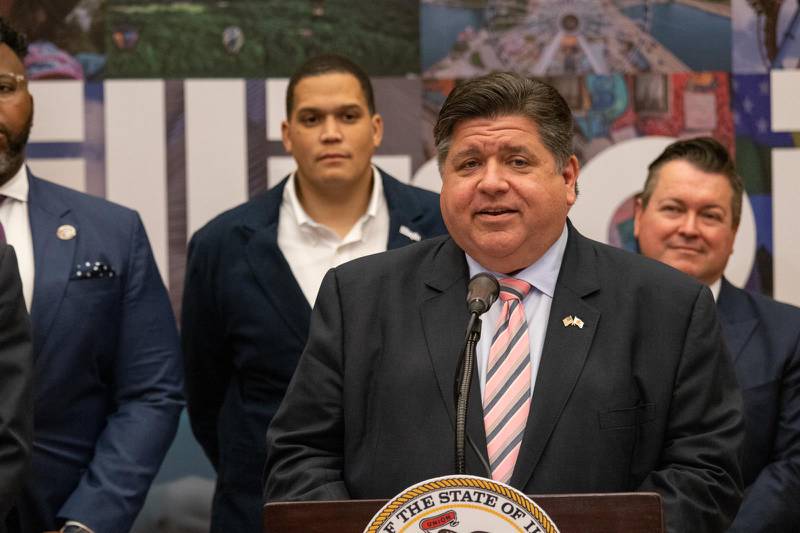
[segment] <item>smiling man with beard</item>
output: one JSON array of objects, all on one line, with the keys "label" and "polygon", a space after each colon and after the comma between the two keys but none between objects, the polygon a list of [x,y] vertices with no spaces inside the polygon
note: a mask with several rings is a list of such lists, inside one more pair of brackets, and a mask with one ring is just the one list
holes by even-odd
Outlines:
[{"label": "smiling man with beard", "polygon": [[[32,344],[29,319],[25,306],[15,251],[7,242],[4,223],[0,212],[0,532],[6,533],[5,517],[22,485],[29,464],[32,447],[33,404],[32,387],[33,363]],[[7,124],[4,119],[6,108],[13,109],[18,98],[19,87],[25,80],[18,72],[0,72],[0,183],[4,182],[9,174],[21,164],[24,149],[31,127],[31,120],[20,124],[19,115],[13,112],[7,113],[9,120]],[[7,51],[3,49],[18,50],[24,48],[24,40],[17,34],[7,32],[4,22],[0,20],[0,58]],[[0,195],[0,211],[2,210],[2,199]]]},{"label": "smiling man with beard", "polygon": [[59,529],[65,533],[100,533],[128,531],[142,504],[147,491],[174,436],[182,403],[179,343],[174,318],[139,215],[119,205],[33,177],[25,163],[24,153],[33,118],[33,99],[28,90],[23,63],[26,50],[25,40],[0,18],[0,218],[7,240],[18,254],[24,299],[31,313],[35,366],[34,389],[34,442],[31,473],[5,524],[11,533],[40,533]]}]

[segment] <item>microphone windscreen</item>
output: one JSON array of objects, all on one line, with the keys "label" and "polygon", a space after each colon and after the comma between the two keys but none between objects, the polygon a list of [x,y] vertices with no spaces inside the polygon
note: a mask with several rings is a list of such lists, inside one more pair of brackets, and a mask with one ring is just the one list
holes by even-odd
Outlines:
[{"label": "microphone windscreen", "polygon": [[482,314],[488,310],[497,298],[500,290],[498,281],[493,275],[483,272],[477,274],[470,279],[468,286],[467,302],[470,313]]}]

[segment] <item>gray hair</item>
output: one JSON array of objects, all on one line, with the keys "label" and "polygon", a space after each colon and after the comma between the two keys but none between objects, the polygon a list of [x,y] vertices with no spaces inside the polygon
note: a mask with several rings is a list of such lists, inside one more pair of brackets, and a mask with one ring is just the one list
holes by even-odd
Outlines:
[{"label": "gray hair", "polygon": [[558,173],[562,171],[573,154],[572,143],[574,128],[572,113],[564,98],[551,86],[544,82],[512,73],[494,73],[467,81],[459,85],[449,94],[440,111],[434,129],[434,136],[440,169],[446,159],[449,152],[453,131],[460,122],[471,119],[516,115],[530,119],[536,126],[542,142],[555,159]]}]

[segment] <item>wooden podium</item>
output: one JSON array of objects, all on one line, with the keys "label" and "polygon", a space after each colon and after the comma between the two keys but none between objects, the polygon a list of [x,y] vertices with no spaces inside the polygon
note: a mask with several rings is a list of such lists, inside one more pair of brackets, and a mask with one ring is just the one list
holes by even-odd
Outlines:
[{"label": "wooden podium", "polygon": [[[657,493],[613,493],[609,494],[583,494],[531,496],[534,502],[544,509],[562,533],[660,533],[664,531],[661,498]],[[362,533],[373,516],[386,502],[385,500],[351,500],[347,501],[271,503],[264,506],[263,519],[264,533]]]}]

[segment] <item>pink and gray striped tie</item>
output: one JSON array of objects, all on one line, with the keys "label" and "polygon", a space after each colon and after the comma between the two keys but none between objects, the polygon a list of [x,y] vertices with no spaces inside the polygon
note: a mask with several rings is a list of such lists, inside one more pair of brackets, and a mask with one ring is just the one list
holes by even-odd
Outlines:
[{"label": "pink and gray striped tie", "polygon": [[503,303],[500,316],[490,350],[483,396],[484,418],[489,458],[493,479],[506,483],[510,481],[519,452],[530,408],[531,396],[531,371],[528,327],[522,301],[532,288],[528,282],[511,278],[500,279],[500,298]]}]

